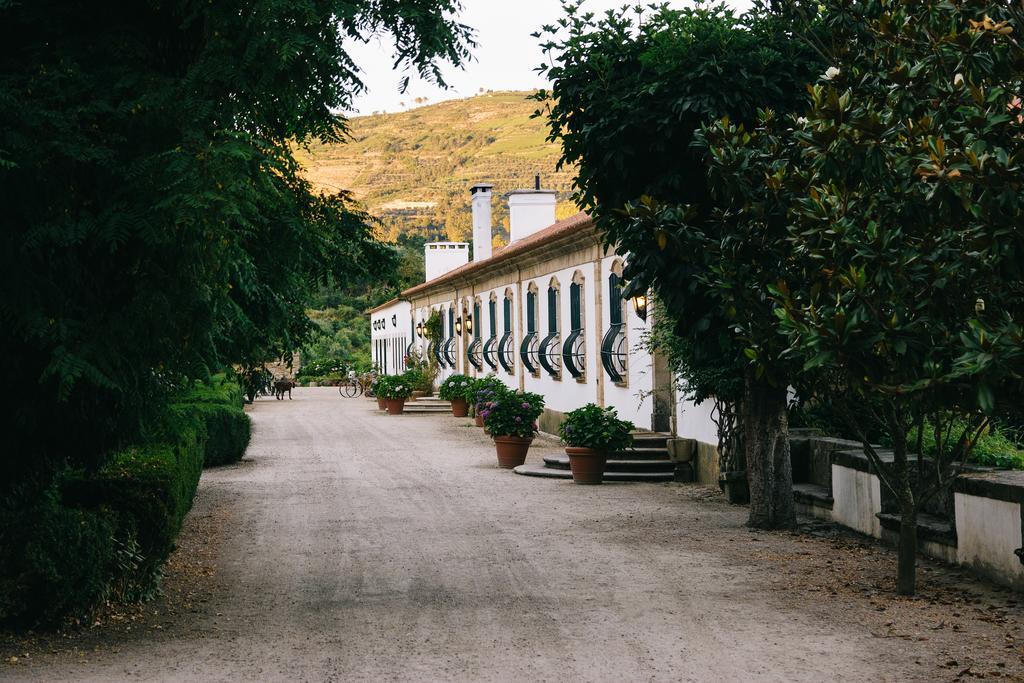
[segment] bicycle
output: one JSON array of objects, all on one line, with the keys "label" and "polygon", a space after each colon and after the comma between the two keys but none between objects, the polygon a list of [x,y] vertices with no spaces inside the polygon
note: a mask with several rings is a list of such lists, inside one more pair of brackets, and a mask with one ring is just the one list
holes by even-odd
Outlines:
[{"label": "bicycle", "polygon": [[340,384],[339,385],[339,393],[346,398],[354,398],[363,394],[364,390],[363,381],[353,373],[350,373],[346,381]]}]

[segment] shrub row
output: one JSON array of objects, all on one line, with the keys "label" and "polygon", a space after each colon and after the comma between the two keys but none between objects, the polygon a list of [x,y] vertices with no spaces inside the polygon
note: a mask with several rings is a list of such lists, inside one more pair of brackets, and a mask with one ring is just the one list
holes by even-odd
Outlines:
[{"label": "shrub row", "polygon": [[158,585],[162,566],[175,547],[175,540],[192,503],[203,466],[237,461],[243,455],[250,436],[249,418],[242,410],[242,395],[237,383],[219,377],[207,384],[198,383],[145,427],[143,443],[114,452],[103,465],[94,471],[66,470],[44,485],[25,486],[0,504],[0,622],[27,625],[53,623],[65,618],[83,616],[104,600],[134,600],[148,598]]}]

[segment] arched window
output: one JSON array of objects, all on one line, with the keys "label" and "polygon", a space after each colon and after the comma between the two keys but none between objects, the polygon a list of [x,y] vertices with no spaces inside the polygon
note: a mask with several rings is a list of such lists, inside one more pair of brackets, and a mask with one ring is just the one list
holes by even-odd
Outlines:
[{"label": "arched window", "polygon": [[628,349],[626,337],[626,327],[624,323],[624,303],[622,295],[622,262],[617,260],[613,265],[608,278],[609,292],[608,298],[609,308],[609,326],[602,339],[601,352],[601,359],[603,367],[611,380],[617,383],[624,383],[627,376]]},{"label": "arched window", "polygon": [[540,364],[549,376],[559,380],[561,376],[560,308],[560,287],[557,279],[552,278],[547,289],[547,327],[546,334],[539,344],[538,357]]},{"label": "arched window", "polygon": [[498,366],[497,355],[497,328],[496,324],[497,316],[497,304],[496,297],[492,292],[488,304],[488,316],[489,336],[484,344],[483,351],[483,359],[492,370],[497,370]]},{"label": "arched window", "polygon": [[537,375],[539,371],[538,348],[538,312],[537,287],[535,283],[530,283],[527,290],[526,299],[525,333],[520,348],[520,355],[523,365],[530,374]]},{"label": "arched window", "polygon": [[499,343],[499,348],[498,359],[503,369],[511,375],[514,371],[514,323],[512,318],[513,304],[513,295],[511,290],[506,290],[502,304],[503,334]]},{"label": "arched window", "polygon": [[574,275],[570,288],[570,324],[569,331],[562,348],[562,356],[565,369],[577,380],[582,380],[585,375],[586,355],[583,308],[583,293],[584,279],[581,273],[577,271]]},{"label": "arched window", "polygon": [[[444,323],[445,325],[445,317],[443,309],[440,309],[438,313],[440,317],[440,332],[438,340],[431,340],[431,347],[433,355],[439,367],[445,367],[445,360],[442,353],[445,336]],[[439,309],[432,309],[431,314],[432,316],[434,311]]]},{"label": "arched window", "polygon": [[483,324],[481,317],[481,307],[479,297],[473,301],[472,315],[467,318],[468,330],[472,336],[472,340],[467,347],[467,359],[472,366],[478,370],[483,370],[481,331]]},{"label": "arched window", "polygon": [[455,308],[457,304],[453,303],[448,309],[447,322],[447,337],[444,344],[443,353],[447,366],[451,368],[456,368],[456,343]]}]

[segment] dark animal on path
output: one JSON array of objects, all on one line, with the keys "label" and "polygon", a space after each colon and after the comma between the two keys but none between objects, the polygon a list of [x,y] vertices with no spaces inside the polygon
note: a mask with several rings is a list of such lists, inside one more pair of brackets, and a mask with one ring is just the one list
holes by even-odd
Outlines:
[{"label": "dark animal on path", "polygon": [[274,382],[274,392],[276,400],[283,400],[285,393],[287,393],[289,400],[292,400],[291,391],[296,385],[292,380],[285,378],[281,378]]}]

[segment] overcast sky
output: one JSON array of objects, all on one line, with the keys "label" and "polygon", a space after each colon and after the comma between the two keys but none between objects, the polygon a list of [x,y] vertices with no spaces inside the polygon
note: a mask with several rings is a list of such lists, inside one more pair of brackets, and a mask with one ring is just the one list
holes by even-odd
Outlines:
[{"label": "overcast sky", "polygon": [[[543,25],[552,23],[561,16],[561,3],[557,0],[464,0],[465,9],[459,21],[476,29],[478,46],[474,51],[474,60],[463,69],[446,69],[446,78],[452,87],[446,91],[414,79],[404,94],[397,92],[403,73],[393,71],[390,46],[377,41],[352,47],[352,53],[364,73],[364,81],[371,90],[355,100],[355,114],[367,114],[377,111],[397,111],[415,106],[415,98],[427,97],[427,104],[447,99],[469,97],[481,88],[497,90],[529,90],[547,85],[534,71],[544,56],[531,34]],[[598,13],[627,4],[628,0],[589,0],[588,8]],[[730,0],[727,4],[742,10],[749,6],[749,0]],[[670,0],[669,5],[682,7],[690,3],[685,0]]]}]

